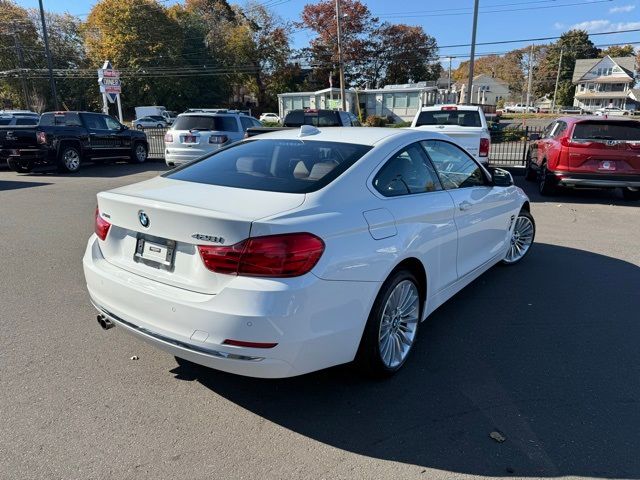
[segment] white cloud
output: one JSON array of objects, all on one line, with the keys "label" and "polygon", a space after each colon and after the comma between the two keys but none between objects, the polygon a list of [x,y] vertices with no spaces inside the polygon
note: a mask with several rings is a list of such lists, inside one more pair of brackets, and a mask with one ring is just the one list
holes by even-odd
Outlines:
[{"label": "white cloud", "polygon": [[569,28],[572,29],[584,30],[590,33],[597,33],[611,31],[620,31],[636,29],[640,29],[640,22],[612,22],[608,20],[600,19],[596,20],[593,20],[581,22],[573,25]]},{"label": "white cloud", "polygon": [[635,5],[627,5],[623,6],[615,7],[609,9],[609,13],[625,13],[630,12],[635,9]]},{"label": "white cloud", "polygon": [[553,25],[555,29],[560,30],[564,29],[565,28],[565,24],[558,22],[557,22]]}]

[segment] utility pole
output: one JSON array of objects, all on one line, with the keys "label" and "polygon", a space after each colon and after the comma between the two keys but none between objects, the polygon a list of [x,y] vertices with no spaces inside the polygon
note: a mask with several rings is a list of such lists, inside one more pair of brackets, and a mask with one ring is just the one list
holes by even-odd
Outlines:
[{"label": "utility pole", "polygon": [[52,98],[53,96],[54,109],[58,111],[58,101],[55,82],[53,75],[53,71],[51,54],[49,44],[44,11],[43,4],[42,0],[39,0],[39,6],[45,47],[48,69],[49,73],[49,77],[51,92]]},{"label": "utility pole", "polygon": [[472,100],[471,92],[473,84],[474,67],[477,25],[478,14],[479,0],[475,0],[474,5],[473,22],[471,47],[469,67],[469,71],[468,86],[466,94],[465,104],[471,104]]},{"label": "utility pole", "polygon": [[532,84],[532,73],[533,63],[532,59],[533,59],[534,46],[532,43],[531,47],[528,62],[528,83],[526,101],[526,106],[527,110],[530,105],[531,94]]},{"label": "utility pole", "polygon": [[447,59],[449,60],[448,77],[448,81],[447,98],[446,102],[448,103],[452,100],[450,100],[451,94],[451,83],[452,63],[452,56]]},{"label": "utility pole", "polygon": [[14,25],[13,34],[14,40],[18,61],[19,61],[21,85],[22,86],[24,103],[24,108],[28,110],[30,109],[29,102],[29,98],[26,80],[24,76],[24,60],[22,47]]},{"label": "utility pole", "polygon": [[345,89],[344,78],[344,67],[342,53],[342,36],[341,21],[342,17],[341,10],[341,0],[336,0],[336,12],[337,34],[337,48],[338,52],[339,74],[340,87],[342,108],[343,112],[347,110],[346,105]]},{"label": "utility pole", "polygon": [[559,81],[561,70],[563,54],[564,47],[562,45],[560,52],[559,62],[558,67],[555,85],[551,111],[553,113],[555,109],[556,103],[557,93]]}]

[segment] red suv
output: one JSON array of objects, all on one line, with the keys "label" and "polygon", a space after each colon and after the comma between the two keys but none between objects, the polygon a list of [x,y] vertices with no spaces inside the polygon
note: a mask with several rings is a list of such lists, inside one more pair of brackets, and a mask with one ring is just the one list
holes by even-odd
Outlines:
[{"label": "red suv", "polygon": [[540,136],[532,135],[526,163],[526,180],[538,180],[539,190],[542,195],[552,195],[558,187],[621,188],[625,199],[634,200],[640,199],[640,122],[632,120],[595,117],[563,117],[556,120],[549,125]]}]

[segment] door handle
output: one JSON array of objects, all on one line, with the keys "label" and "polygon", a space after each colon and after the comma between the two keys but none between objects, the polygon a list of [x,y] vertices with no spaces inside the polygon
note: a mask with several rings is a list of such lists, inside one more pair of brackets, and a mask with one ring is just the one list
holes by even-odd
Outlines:
[{"label": "door handle", "polygon": [[472,206],[472,204],[467,201],[464,201],[459,204],[459,208],[461,211],[465,211],[470,209]]}]

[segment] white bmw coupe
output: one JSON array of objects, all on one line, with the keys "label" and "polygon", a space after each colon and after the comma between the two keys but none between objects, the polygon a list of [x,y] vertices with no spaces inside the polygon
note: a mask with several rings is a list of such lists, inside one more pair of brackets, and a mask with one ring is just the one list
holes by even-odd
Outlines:
[{"label": "white bmw coupe", "polygon": [[527,197],[505,170],[487,171],[450,138],[437,133],[383,128],[318,128],[305,126],[247,139],[153,179],[98,194],[94,236],[90,237],[83,262],[88,290],[102,328],[120,326],[183,360],[242,375],[273,378],[294,376],[355,360],[365,371],[380,376],[392,374],[404,365],[416,340],[420,322],[462,288],[497,263],[514,264],[526,255],[534,241],[535,227]]}]

